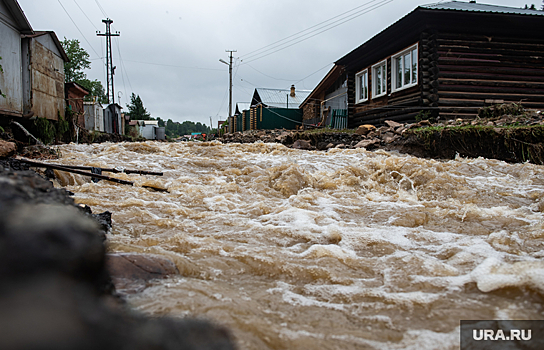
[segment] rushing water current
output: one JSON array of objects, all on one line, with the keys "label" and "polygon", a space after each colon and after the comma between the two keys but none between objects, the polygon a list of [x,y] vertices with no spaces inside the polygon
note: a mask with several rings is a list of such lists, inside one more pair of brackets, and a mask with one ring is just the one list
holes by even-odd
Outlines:
[{"label": "rushing water current", "polygon": [[[530,164],[512,164],[484,159],[431,160],[380,151],[331,149],[327,152],[293,150],[278,144],[162,143],[150,142],[61,146],[61,164],[163,171],[163,177],[118,174],[113,176],[136,182],[134,187],[103,181],[94,184],[86,177],[58,172],[58,183],[75,193],[76,202],[90,205],[95,213],[106,210],[113,212],[114,228],[108,236],[109,251],[160,254],[176,263],[181,275],[153,282],[149,287],[127,296],[130,304],[147,314],[206,318],[230,328],[240,349],[459,349],[459,320],[484,319],[544,319],[544,167]],[[143,185],[167,188],[168,194],[145,189]]]}]

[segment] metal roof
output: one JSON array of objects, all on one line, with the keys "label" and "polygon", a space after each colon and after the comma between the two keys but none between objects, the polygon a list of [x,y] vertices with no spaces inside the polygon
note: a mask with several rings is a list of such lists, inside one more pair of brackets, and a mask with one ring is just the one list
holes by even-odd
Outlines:
[{"label": "metal roof", "polygon": [[33,34],[34,32],[27,18],[19,4],[16,0],[2,0],[14,17],[14,18],[20,27],[18,29],[24,34]]},{"label": "metal roof", "polygon": [[450,1],[446,2],[442,2],[425,5],[420,5],[421,8],[437,10],[452,10],[457,11],[480,12],[511,14],[533,15],[537,15],[544,16],[544,11],[525,9],[503,6],[485,4],[456,1]]},{"label": "metal roof", "polygon": [[237,102],[236,104],[236,108],[237,108],[239,112],[241,112],[245,110],[249,110],[251,106],[251,103],[247,103]]},{"label": "metal roof", "polygon": [[295,90],[295,95],[293,98],[290,94],[290,89],[281,89],[259,88],[254,89],[258,94],[260,98],[262,103],[270,107],[291,108],[298,108],[306,98],[311,92],[311,90]]}]

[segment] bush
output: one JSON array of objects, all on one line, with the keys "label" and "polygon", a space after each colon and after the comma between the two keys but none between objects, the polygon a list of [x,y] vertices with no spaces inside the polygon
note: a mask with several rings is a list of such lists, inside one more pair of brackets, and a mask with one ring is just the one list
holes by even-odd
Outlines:
[{"label": "bush", "polygon": [[56,134],[56,130],[54,124],[47,119],[38,117],[34,122],[34,124],[37,130],[37,134],[39,139],[45,144],[49,144],[53,142],[55,138]]}]

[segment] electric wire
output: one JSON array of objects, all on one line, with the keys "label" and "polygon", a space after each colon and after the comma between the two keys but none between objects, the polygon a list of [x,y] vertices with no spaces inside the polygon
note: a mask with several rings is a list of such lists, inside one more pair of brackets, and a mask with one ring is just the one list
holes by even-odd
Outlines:
[{"label": "electric wire", "polygon": [[332,64],[334,64],[334,62],[331,62],[319,69],[305,77],[295,82],[295,84],[297,84],[302,81],[303,81],[313,75],[319,72],[328,67]]},{"label": "electric wire", "polygon": [[74,2],[78,7],[81,11],[91,24],[97,31],[99,30],[90,19],[87,15],[86,13],[77,2],[78,1],[74,0]]},{"label": "electric wire", "polygon": [[58,1],[61,6],[72,22],[80,33],[91,48],[95,53],[96,55],[100,57],[100,56],[98,53],[90,43],[89,40],[88,40],[72,18],[69,13],[61,2],[60,0],[58,0]]},{"label": "electric wire", "polygon": [[214,116],[217,117],[218,117],[220,112],[221,112],[221,108],[222,110],[227,96],[228,94],[229,88],[227,88],[224,94],[221,105],[216,115]]},{"label": "electric wire", "polygon": [[258,70],[252,66],[248,64],[247,64],[249,67],[261,74],[272,79],[280,81],[286,81],[291,82],[295,80],[286,79],[276,78],[266,74]]},{"label": "electric wire", "polygon": [[98,0],[95,0],[96,3],[98,7],[104,16],[108,18],[107,14],[106,13],[100,4]]},{"label": "electric wire", "polygon": [[[243,57],[242,58],[250,61],[246,61],[241,64],[247,64],[256,60],[266,57],[275,53],[283,50],[314,37],[322,33],[332,29],[350,21],[375,10],[395,0],[386,0],[379,4],[371,5],[374,7],[367,8],[345,17],[340,20],[333,22],[322,27],[305,34],[299,37],[292,39],[280,44],[272,47],[258,54],[254,54],[249,56]],[[277,50],[270,52],[268,52],[272,50],[277,48]],[[284,46],[289,43],[291,44]],[[377,0],[371,1],[373,2]]]},{"label": "electric wire", "polygon": [[125,80],[125,74],[127,77],[127,81],[128,79],[128,75],[124,66],[123,61],[121,57],[121,53],[120,46],[118,40],[115,40],[119,55],[119,59],[121,63],[121,69],[122,67],[121,76],[123,82],[123,86],[125,91],[125,95],[128,97]]},{"label": "electric wire", "polygon": [[175,65],[158,63],[148,62],[137,61],[131,60],[126,60],[124,61],[128,62],[151,65],[161,66],[172,67],[188,69],[207,70],[210,71],[225,71],[222,69],[204,68],[198,67],[194,67]]},{"label": "electric wire", "polygon": [[293,34],[261,48],[250,52],[247,54],[248,56],[263,50],[269,47],[296,36],[307,31],[308,31],[325,23],[342,16],[359,8],[367,5],[378,0],[374,0],[358,6],[338,15],[312,26],[303,30]]}]

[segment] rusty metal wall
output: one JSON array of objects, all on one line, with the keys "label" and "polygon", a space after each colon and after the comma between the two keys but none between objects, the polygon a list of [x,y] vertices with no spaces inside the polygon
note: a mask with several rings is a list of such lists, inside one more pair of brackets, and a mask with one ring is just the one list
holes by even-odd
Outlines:
[{"label": "rusty metal wall", "polygon": [[[34,112],[34,116],[48,118],[46,119],[57,120],[59,115],[64,118],[65,114],[64,75],[64,63],[63,59],[36,40],[34,39],[30,41],[30,65],[31,87],[31,111]],[[46,36],[51,40],[49,35]]]},{"label": "rusty metal wall", "polygon": [[3,68],[3,73],[0,73],[0,89],[6,96],[5,98],[0,96],[0,114],[4,114],[18,116],[22,115],[23,111],[23,103],[22,78],[21,73],[22,67],[21,38],[19,32],[8,23],[0,20],[0,57],[2,57],[0,64]]}]

